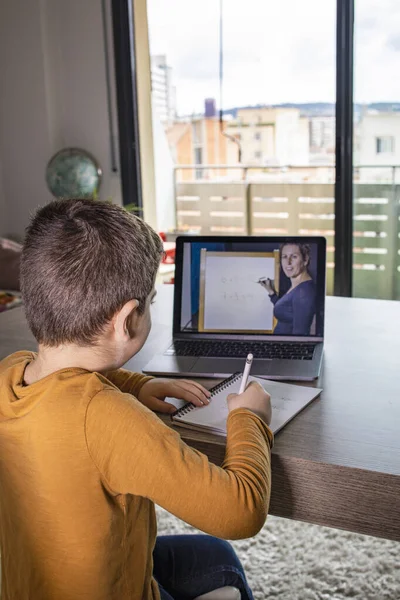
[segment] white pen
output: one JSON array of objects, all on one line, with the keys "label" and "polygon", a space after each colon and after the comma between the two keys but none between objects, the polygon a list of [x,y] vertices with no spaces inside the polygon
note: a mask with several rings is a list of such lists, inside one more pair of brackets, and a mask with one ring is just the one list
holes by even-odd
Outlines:
[{"label": "white pen", "polygon": [[239,394],[241,394],[245,391],[252,364],[253,359],[253,355],[252,354],[248,354],[245,365],[244,371],[242,376]]}]

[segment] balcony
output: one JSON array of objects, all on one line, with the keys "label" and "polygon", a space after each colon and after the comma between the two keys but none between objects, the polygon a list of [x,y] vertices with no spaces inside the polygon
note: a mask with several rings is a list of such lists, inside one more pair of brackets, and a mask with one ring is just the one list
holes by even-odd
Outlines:
[{"label": "balcony", "polygon": [[[335,215],[334,210],[334,167],[294,167],[283,170],[279,168],[257,169],[253,167],[211,166],[188,165],[175,168],[175,194],[178,232],[208,235],[321,235],[327,238],[327,294],[333,293]],[[400,299],[400,180],[400,167],[358,167],[355,171],[354,200],[353,287],[355,296],[369,298]]]}]

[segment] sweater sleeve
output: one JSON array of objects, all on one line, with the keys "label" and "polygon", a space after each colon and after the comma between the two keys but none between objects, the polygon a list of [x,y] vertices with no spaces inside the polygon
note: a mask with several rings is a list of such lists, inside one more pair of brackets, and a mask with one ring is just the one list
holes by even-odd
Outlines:
[{"label": "sweater sleeve", "polygon": [[87,446],[90,454],[108,488],[116,494],[131,494],[146,497],[193,526],[209,534],[228,539],[239,539],[253,536],[260,530],[266,519],[269,503],[271,482],[269,436],[271,431],[256,415],[245,409],[237,409],[228,416],[226,456],[222,467],[216,466],[203,454],[184,443],[178,434],[134,398],[117,392],[104,390],[95,395],[88,406],[86,421]]},{"label": "sweater sleeve", "polygon": [[152,377],[136,373],[123,369],[119,369],[106,372],[102,375],[122,392],[131,394],[137,397],[143,385],[148,381],[152,379]]},{"label": "sweater sleeve", "polygon": [[275,293],[271,294],[273,295],[269,295],[270,300],[273,304],[274,305],[276,304],[279,299],[278,295]]}]

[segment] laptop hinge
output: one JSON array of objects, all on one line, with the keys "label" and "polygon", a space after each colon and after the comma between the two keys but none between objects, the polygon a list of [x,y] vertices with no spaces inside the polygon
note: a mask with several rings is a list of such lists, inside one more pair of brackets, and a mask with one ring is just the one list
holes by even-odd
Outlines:
[{"label": "laptop hinge", "polygon": [[213,334],[211,335],[195,333],[188,333],[182,334],[175,334],[173,337],[174,340],[199,342],[204,341],[225,341],[253,343],[266,342],[274,343],[281,342],[292,342],[315,343],[322,343],[324,340],[320,337],[310,337],[304,338],[304,336],[300,337],[292,336],[257,336],[257,338],[250,338],[246,336],[235,336],[223,334]]}]

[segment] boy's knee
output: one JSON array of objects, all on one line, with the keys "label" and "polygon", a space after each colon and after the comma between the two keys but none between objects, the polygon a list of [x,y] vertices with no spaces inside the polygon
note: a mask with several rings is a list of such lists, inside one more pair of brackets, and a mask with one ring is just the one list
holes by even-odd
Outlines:
[{"label": "boy's knee", "polygon": [[232,545],[228,541],[218,538],[212,538],[215,552],[218,556],[220,563],[227,564],[240,568],[241,564]]}]

